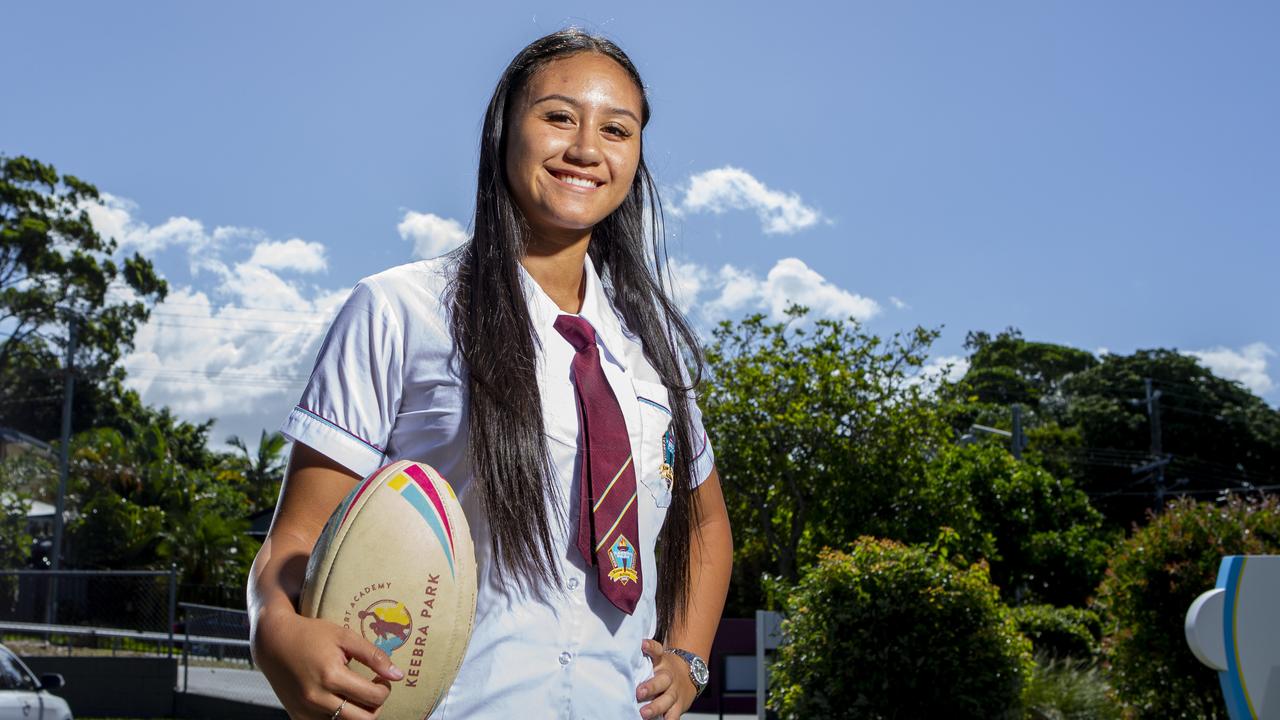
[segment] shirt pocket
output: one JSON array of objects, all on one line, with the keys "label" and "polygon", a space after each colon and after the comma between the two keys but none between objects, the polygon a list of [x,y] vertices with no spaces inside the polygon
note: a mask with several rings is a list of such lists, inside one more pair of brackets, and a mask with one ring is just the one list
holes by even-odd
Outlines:
[{"label": "shirt pocket", "polygon": [[647,487],[657,507],[666,508],[670,506],[672,494],[672,462],[674,458],[674,446],[671,433],[672,419],[667,388],[661,384],[633,378],[633,385],[639,405],[641,424],[641,443],[637,466],[638,478]]}]

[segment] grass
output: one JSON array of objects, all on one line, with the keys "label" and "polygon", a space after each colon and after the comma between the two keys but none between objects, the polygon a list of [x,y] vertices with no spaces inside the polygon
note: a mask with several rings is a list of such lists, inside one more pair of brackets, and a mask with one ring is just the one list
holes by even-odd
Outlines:
[{"label": "grass", "polygon": [[1110,695],[1110,688],[1103,674],[1096,665],[1069,659],[1042,658],[1037,658],[1035,669],[1022,695],[1028,720],[1121,720],[1120,710]]}]

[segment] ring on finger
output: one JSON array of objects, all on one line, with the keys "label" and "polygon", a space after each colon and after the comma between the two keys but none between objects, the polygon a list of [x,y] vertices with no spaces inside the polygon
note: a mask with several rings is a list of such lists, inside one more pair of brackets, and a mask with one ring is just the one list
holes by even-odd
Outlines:
[{"label": "ring on finger", "polygon": [[345,706],[348,702],[348,700],[344,698],[342,702],[329,718],[329,720],[336,720],[340,717],[341,713]]}]

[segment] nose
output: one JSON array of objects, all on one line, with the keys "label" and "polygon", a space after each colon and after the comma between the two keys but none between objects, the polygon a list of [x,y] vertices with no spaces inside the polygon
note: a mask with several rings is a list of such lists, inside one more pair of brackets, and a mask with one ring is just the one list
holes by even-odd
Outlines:
[{"label": "nose", "polygon": [[566,160],[575,164],[584,165],[591,165],[598,164],[602,158],[598,135],[584,123],[576,134],[572,143],[566,148],[565,155]]}]

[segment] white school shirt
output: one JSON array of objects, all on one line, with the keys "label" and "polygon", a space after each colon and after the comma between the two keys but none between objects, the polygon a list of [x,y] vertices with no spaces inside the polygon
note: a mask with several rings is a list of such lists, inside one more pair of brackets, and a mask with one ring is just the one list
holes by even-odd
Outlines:
[{"label": "white school shirt", "polygon": [[[636,687],[652,676],[652,662],[642,653],[641,640],[655,636],[656,571],[645,574],[641,598],[632,616],[619,611],[598,589],[596,571],[587,567],[575,543],[579,487],[578,412],[569,367],[576,351],[552,326],[560,310],[522,268],[525,297],[541,348],[536,366],[549,454],[567,527],[557,528],[552,497],[547,502],[564,586],[540,593],[521,591],[494,562],[488,523],[472,485],[467,456],[466,377],[450,331],[447,290],[453,268],[445,258],[401,265],[361,280],[339,312],[324,341],[302,399],[285,420],[281,431],[364,477],[394,460],[409,459],[431,464],[452,485],[467,516],[475,546],[479,585],[474,629],[459,675],[431,720],[483,718],[639,718]],[[664,460],[664,437],[672,420],[667,391],[642,352],[638,339],[623,327],[589,259],[585,263],[585,293],[580,315],[595,328],[604,373],[619,402],[628,428],[636,469],[641,568],[657,568],[653,549],[672,497],[659,469]],[[696,402],[690,397],[690,413],[698,443],[693,482],[699,485],[712,471],[713,456]]]}]

